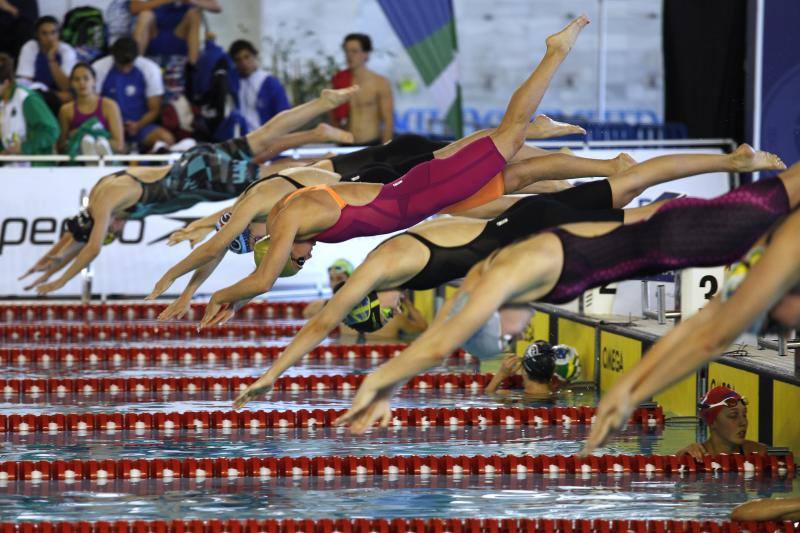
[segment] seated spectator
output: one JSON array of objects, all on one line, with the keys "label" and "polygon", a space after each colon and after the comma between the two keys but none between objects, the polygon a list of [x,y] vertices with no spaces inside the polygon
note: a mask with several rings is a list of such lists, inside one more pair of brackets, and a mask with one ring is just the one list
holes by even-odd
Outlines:
[{"label": "seated spectator", "polygon": [[86,155],[107,155],[113,153],[120,153],[124,151],[124,136],[121,112],[115,100],[98,95],[96,88],[96,75],[91,66],[82,62],[75,65],[70,76],[70,84],[76,99],[62,106],[59,112],[61,132],[58,143],[59,151],[73,156],[79,153]]},{"label": "seated spectator", "polygon": [[766,454],[767,446],[758,442],[747,440],[745,436],[748,428],[747,407],[747,400],[728,387],[719,386],[710,390],[703,398],[700,403],[700,414],[709,429],[709,437],[704,443],[693,443],[680,450],[676,455],[688,454],[698,461],[702,461],[704,455],[709,454],[755,453]]},{"label": "seated spectator", "polygon": [[24,43],[34,37],[34,23],[39,17],[38,0],[0,0],[0,52],[6,53],[13,58],[18,56]]},{"label": "seated spectator", "polygon": [[359,84],[360,90],[349,103],[334,109],[331,113],[331,120],[335,126],[347,129],[354,135],[354,144],[363,145],[372,145],[385,143],[393,138],[393,98],[391,85],[388,79],[370,70],[366,66],[372,47],[372,43],[369,35],[354,33],[346,36],[342,45],[345,53],[348,68],[336,73],[331,81],[334,88],[342,88]]},{"label": "seated spectator", "polygon": [[3,155],[36,155],[52,153],[59,134],[58,122],[39,94],[35,91],[16,84],[14,77],[14,60],[6,54],[0,53],[0,94],[3,98],[0,102],[0,129]]},{"label": "seated spectator", "polygon": [[528,345],[521,357],[514,353],[506,354],[498,371],[483,391],[488,394],[504,395],[510,393],[510,389],[499,389],[500,385],[507,379],[518,373],[522,373],[524,395],[529,397],[546,398],[558,391],[560,387],[578,379],[580,375],[580,360],[576,350],[570,346],[562,345],[553,346],[542,340],[538,340]]},{"label": "seated spectator", "polygon": [[[20,52],[16,74],[17,78],[40,84],[42,89],[50,93],[44,96],[49,105],[57,111],[61,103],[71,100],[69,74],[77,61],[76,51],[68,44],[61,41],[59,37],[59,25],[57,19],[51,16],[45,16],[38,19],[35,24],[34,38],[25,43]],[[58,98],[47,98],[53,96]]]},{"label": "seated spectator", "polygon": [[168,145],[174,144],[174,138],[168,130],[155,124],[160,112],[162,97],[164,90],[160,68],[151,60],[138,55],[136,42],[127,36],[117,40],[111,47],[111,54],[96,61],[93,66],[97,76],[97,85],[100,95],[113,99],[118,105],[122,115],[126,141],[136,143],[146,150],[154,147],[157,143]]},{"label": "seated spectator", "polygon": [[189,64],[195,65],[200,53],[200,30],[202,18],[201,9],[217,13],[222,10],[218,0],[132,0],[129,4],[130,13],[136,16],[132,35],[138,45],[139,55],[187,55]]},{"label": "seated spectator", "polygon": [[239,77],[238,102],[239,110],[245,120],[247,132],[254,130],[278,113],[290,107],[285,91],[279,80],[260,68],[257,49],[247,40],[236,40],[230,47],[228,52],[234,63]]}]

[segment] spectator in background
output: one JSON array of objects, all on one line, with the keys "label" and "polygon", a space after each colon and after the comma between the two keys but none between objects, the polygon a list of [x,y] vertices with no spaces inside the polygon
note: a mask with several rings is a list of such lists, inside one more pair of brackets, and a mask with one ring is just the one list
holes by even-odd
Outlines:
[{"label": "spectator in background", "polygon": [[336,73],[331,81],[334,88],[341,88],[359,84],[360,90],[349,103],[332,111],[331,116],[334,125],[347,129],[355,136],[354,144],[365,145],[373,145],[388,142],[393,137],[393,98],[391,86],[388,79],[370,70],[366,66],[372,47],[371,39],[367,34],[355,33],[346,36],[343,43],[348,68]]},{"label": "spectator in background", "polygon": [[34,28],[34,38],[25,43],[20,52],[16,74],[17,78],[41,84],[53,96],[58,97],[50,99],[45,97],[52,109],[57,104],[56,111],[62,103],[71,100],[69,75],[77,61],[77,55],[74,49],[68,44],[59,40],[59,24],[56,18],[48,15],[37,19]]},{"label": "spectator in background", "polygon": [[101,96],[97,93],[95,72],[89,64],[81,62],[75,65],[70,76],[70,86],[75,95],[75,100],[62,106],[59,112],[59,118],[61,133],[58,143],[59,151],[75,156],[79,152],[85,155],[107,155],[114,152],[119,153],[124,151],[124,138],[122,117],[119,106],[114,100]]},{"label": "spectator in background", "polygon": [[3,98],[0,102],[0,129],[3,155],[35,155],[52,153],[59,134],[59,127],[55,117],[38,93],[15,83],[14,74],[14,60],[6,54],[0,52],[0,94]]},{"label": "spectator in background", "polygon": [[39,16],[38,0],[0,0],[0,52],[6,53],[12,58],[17,57],[23,44],[34,36],[34,23]]},{"label": "spectator in background", "polygon": [[247,132],[254,130],[278,113],[290,107],[285,91],[279,80],[260,68],[257,51],[250,41],[242,40],[237,40],[230,46],[228,54],[234,62],[239,77],[238,100],[239,111],[244,116]]},{"label": "spectator in background", "polygon": [[748,429],[747,402],[739,393],[725,386],[717,386],[709,391],[700,402],[700,416],[706,423],[709,429],[709,437],[704,443],[692,443],[679,451],[676,455],[688,454],[698,461],[702,461],[704,455],[708,454],[755,453],[764,454],[768,451],[766,445],[745,438]]},{"label": "spectator in background", "polygon": [[164,89],[161,71],[157,64],[151,60],[138,55],[137,43],[131,37],[124,37],[117,40],[111,47],[111,54],[96,61],[93,66],[97,76],[97,86],[100,94],[117,102],[121,112],[127,142],[135,142],[145,150],[162,146],[168,146],[174,144],[174,137],[169,131],[154,122],[159,116]]},{"label": "spectator in background", "polygon": [[216,13],[222,11],[218,0],[131,0],[129,6],[130,13],[136,16],[133,33],[140,54],[186,54],[191,65],[196,63],[200,53],[200,29],[202,18],[201,9]]}]

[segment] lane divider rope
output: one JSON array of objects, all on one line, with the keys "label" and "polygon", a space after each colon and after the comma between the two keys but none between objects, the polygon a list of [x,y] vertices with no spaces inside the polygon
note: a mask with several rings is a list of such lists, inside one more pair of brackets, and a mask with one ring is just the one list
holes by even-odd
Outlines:
[{"label": "lane divider rope", "polygon": [[[64,363],[73,364],[79,363],[98,364],[106,362],[118,363],[129,362],[140,364],[158,363],[162,364],[181,363],[185,364],[230,362],[243,363],[259,363],[279,357],[286,345],[265,346],[261,345],[248,346],[224,344],[216,340],[214,344],[199,346],[178,346],[170,345],[139,347],[116,346],[112,347],[58,346],[36,347],[0,347],[0,365],[19,366],[34,364]],[[371,359],[376,360],[397,356],[407,345],[394,343],[395,344],[341,344],[316,347],[304,357],[303,361],[323,361]],[[451,359],[462,359],[468,362],[474,359],[462,350],[458,350],[451,355]]]},{"label": "lane divider rope", "polygon": [[434,476],[559,474],[637,474],[677,476],[701,473],[737,473],[748,475],[794,477],[795,466],[792,454],[782,455],[734,454],[708,455],[699,463],[686,454],[680,457],[659,455],[547,456],[543,455],[473,456],[356,456],[272,457],[185,459],[156,459],[21,461],[0,462],[0,481],[21,480],[30,481],[78,479],[102,480],[115,479],[139,479],[271,477],[404,476]]},{"label": "lane divider rope", "polygon": [[[154,302],[120,302],[84,304],[66,302],[62,303],[0,303],[0,322],[29,322],[47,320],[65,320],[69,321],[86,320],[92,321],[97,320],[153,320],[167,307],[168,303]],[[308,302],[296,301],[292,302],[251,302],[241,312],[241,316],[248,320],[260,319],[293,319],[302,318],[302,312]],[[192,303],[184,320],[197,320],[202,317],[205,309],[205,303]]]},{"label": "lane divider rope", "polygon": [[[341,409],[302,409],[290,411],[194,411],[161,413],[90,413],[22,414],[0,415],[0,432],[43,432],[113,430],[180,429],[208,429],[316,427],[332,427],[334,421],[347,410]],[[393,410],[392,427],[415,426],[421,427],[438,426],[531,425],[535,426],[585,424],[593,423],[596,408],[585,406],[581,407],[520,408],[511,407],[429,408],[397,408]],[[651,427],[662,426],[665,420],[661,407],[639,407],[633,414],[629,422],[638,426]]]},{"label": "lane divider rope", "polygon": [[593,533],[792,533],[796,531],[792,522],[721,522],[693,520],[636,520],[519,518],[409,519],[300,519],[200,520],[150,521],[42,522],[0,523],[0,533],[363,533]]}]

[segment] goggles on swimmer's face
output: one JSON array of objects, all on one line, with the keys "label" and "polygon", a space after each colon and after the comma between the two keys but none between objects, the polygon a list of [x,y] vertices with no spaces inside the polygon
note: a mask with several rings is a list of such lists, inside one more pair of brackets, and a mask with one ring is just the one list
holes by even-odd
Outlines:
[{"label": "goggles on swimmer's face", "polygon": [[699,405],[699,409],[712,409],[716,407],[721,407],[723,406],[731,408],[735,408],[740,401],[745,408],[748,404],[748,403],[745,397],[731,396],[713,404],[709,404],[701,402]]},{"label": "goggles on swimmer's face", "polygon": [[[248,226],[228,244],[228,248],[231,252],[239,254],[250,253],[254,250],[251,244],[252,238],[252,232]],[[222,214],[215,225],[215,229],[218,231],[231,220],[232,213],[228,211]]]}]

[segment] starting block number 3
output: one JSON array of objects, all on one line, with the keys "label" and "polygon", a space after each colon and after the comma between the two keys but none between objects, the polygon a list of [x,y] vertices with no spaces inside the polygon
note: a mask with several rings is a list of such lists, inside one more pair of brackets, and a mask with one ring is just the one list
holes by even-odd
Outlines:
[{"label": "starting block number 3", "polygon": [[681,272],[680,283],[680,305],[681,319],[684,320],[694,314],[707,304],[711,299],[717,295],[723,284],[724,280],[724,267],[710,267],[708,268],[692,268],[686,269]]}]

